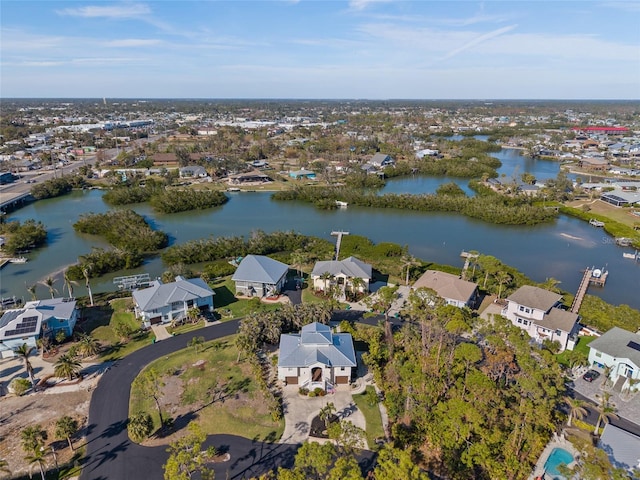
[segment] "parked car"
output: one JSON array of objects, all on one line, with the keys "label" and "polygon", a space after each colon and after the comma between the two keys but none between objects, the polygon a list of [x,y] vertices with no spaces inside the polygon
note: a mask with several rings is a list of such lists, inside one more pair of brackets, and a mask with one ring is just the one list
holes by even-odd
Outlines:
[{"label": "parked car", "polygon": [[592,382],[597,379],[600,375],[599,371],[593,370],[589,370],[584,374],[582,378],[586,381],[588,382]]}]

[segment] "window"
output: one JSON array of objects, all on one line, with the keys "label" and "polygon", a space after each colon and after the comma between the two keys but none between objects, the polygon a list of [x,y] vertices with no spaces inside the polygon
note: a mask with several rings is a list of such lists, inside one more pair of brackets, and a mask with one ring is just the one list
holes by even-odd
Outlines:
[{"label": "window", "polygon": [[600,357],[602,356],[601,352],[597,351],[596,350],[595,355],[596,357]]},{"label": "window", "polygon": [[562,333],[561,330],[560,331],[559,329],[555,331],[555,333],[557,336],[561,336]]},{"label": "window", "polygon": [[345,367],[341,367],[340,369],[341,371],[345,371]]},{"label": "window", "polygon": [[524,311],[524,306],[520,305],[522,306],[519,306],[519,310],[522,311]]},{"label": "window", "polygon": [[172,302],[171,305],[172,310],[179,309],[183,306],[183,302]]}]

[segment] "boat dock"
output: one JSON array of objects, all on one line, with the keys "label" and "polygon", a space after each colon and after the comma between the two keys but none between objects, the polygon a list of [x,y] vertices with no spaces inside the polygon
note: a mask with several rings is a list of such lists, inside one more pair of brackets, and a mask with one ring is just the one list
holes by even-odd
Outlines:
[{"label": "boat dock", "polygon": [[460,255],[460,257],[464,258],[465,262],[462,271],[462,278],[466,280],[466,273],[469,267],[471,261],[476,259],[479,257],[479,253],[474,253],[468,252],[463,250]]},{"label": "boat dock", "polygon": [[24,257],[17,257],[15,258],[3,257],[1,258],[0,259],[0,269],[7,265],[9,263],[26,263],[28,258]]},{"label": "boat dock", "polygon": [[594,286],[604,287],[608,276],[608,271],[604,269],[597,269],[593,267],[585,269],[582,279],[575,297],[574,298],[570,311],[573,313],[578,313],[585,296],[590,285],[596,285]]}]

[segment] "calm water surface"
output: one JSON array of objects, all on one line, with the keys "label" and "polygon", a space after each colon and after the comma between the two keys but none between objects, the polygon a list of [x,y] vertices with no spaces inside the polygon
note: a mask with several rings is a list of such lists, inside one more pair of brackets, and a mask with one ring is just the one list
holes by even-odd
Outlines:
[{"label": "calm water surface", "polygon": [[[602,231],[576,219],[562,216],[555,223],[530,227],[498,226],[456,215],[361,208],[350,206],[346,209],[323,211],[306,204],[272,201],[268,192],[230,194],[230,201],[224,206],[203,211],[158,216],[147,204],[136,205],[132,208],[149,219],[155,227],[169,233],[173,244],[213,236],[246,235],[257,228],[265,231],[290,230],[331,240],[330,231],[339,229],[371,238],[374,242],[389,241],[408,246],[412,254],[425,260],[459,266],[463,263],[459,255],[462,250],[476,250],[494,256],[519,269],[537,282],[552,277],[561,280],[563,289],[576,291],[581,277],[581,270],[588,266],[606,266],[611,273],[605,289],[591,288],[591,292],[614,304],[625,303],[640,309],[640,265],[622,257],[623,249],[616,246]],[[74,192],[66,197],[35,202],[11,214],[10,219],[25,220],[31,218],[42,221],[49,230],[48,246],[29,254],[29,262],[25,264],[10,264],[0,271],[0,292],[2,296],[14,295],[28,297],[25,285],[33,284],[77,261],[77,256],[89,252],[93,246],[106,246],[99,238],[75,233],[71,225],[84,213],[108,211],[102,200],[102,191]],[[118,275],[147,272],[154,276],[160,275],[166,268],[159,259],[153,259],[138,270],[116,273],[91,282],[95,291],[113,290],[112,278]],[[41,297],[49,294],[45,286],[41,286],[38,293]],[[76,294],[84,295],[84,288],[78,285]],[[57,284],[58,289],[63,288],[61,279]]]}]

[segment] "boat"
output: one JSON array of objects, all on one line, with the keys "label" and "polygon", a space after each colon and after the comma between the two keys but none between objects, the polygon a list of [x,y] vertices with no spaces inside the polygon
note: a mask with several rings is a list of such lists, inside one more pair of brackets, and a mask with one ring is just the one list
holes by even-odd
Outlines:
[{"label": "boat", "polygon": [[348,205],[348,203],[343,201],[340,201],[336,200],[335,203],[338,207],[346,208]]},{"label": "boat", "polygon": [[597,227],[604,227],[605,225],[605,223],[601,221],[594,219],[590,219],[589,222],[590,225]]},{"label": "boat", "polygon": [[236,187],[231,187],[227,188],[227,191],[230,192],[240,192],[241,190],[240,188]]},{"label": "boat", "polygon": [[640,258],[640,254],[637,250],[635,253],[630,253],[624,252],[623,254],[623,258],[625,258],[635,260],[639,260]]},{"label": "boat", "polygon": [[632,242],[632,239],[623,237],[619,238],[616,238],[615,241],[617,245],[625,247],[631,246]]},{"label": "boat", "polygon": [[9,261],[11,263],[15,263],[22,264],[27,262],[27,258],[25,257],[18,257],[16,258],[10,258]]}]

